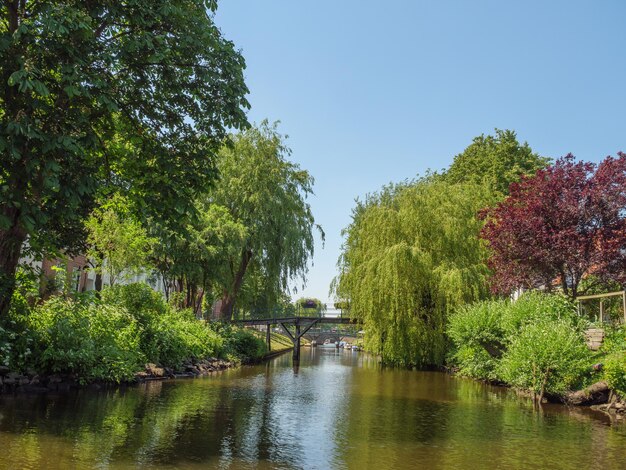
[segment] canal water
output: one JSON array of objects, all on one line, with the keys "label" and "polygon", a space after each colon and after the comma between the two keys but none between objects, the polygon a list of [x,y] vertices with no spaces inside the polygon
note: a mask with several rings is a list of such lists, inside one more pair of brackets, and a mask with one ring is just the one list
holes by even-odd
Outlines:
[{"label": "canal water", "polygon": [[421,372],[380,368],[375,359],[363,353],[321,347],[303,350],[299,367],[294,367],[289,353],[264,364],[232,370],[211,377],[150,383],[122,390],[82,391],[67,395],[0,397],[0,468],[22,469],[117,468],[326,469],[519,469],[626,469],[626,425],[612,425],[604,417],[593,412],[553,405],[537,409],[510,391],[435,372]]}]

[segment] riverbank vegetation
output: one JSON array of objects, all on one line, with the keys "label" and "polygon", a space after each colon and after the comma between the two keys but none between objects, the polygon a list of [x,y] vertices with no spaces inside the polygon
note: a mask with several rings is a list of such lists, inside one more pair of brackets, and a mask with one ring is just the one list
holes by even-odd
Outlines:
[{"label": "riverbank vegetation", "polygon": [[0,348],[2,352],[2,366],[14,372],[28,372],[42,375],[59,374],[70,374],[82,383],[97,381],[112,382],[133,382],[137,373],[144,369],[145,364],[150,363],[177,371],[187,361],[201,360],[212,357],[223,358],[236,363],[258,360],[268,353],[263,339],[246,329],[230,325],[213,324],[198,320],[190,309],[180,309],[166,302],[162,295],[145,284],[131,284],[106,288],[100,298],[88,294],[69,297],[57,296],[31,306],[23,300],[29,295],[25,285],[19,286],[8,319],[0,330]]},{"label": "riverbank vegetation", "polygon": [[591,325],[590,321],[579,316],[573,302],[563,295],[529,292],[514,301],[506,299],[484,301],[459,308],[451,315],[447,331],[452,343],[449,362],[461,375],[492,382],[508,384],[518,388],[532,391],[540,401],[546,395],[561,397],[571,390],[582,390],[594,383],[604,380],[610,389],[623,396],[626,391],[626,327],[604,325],[607,336],[599,351],[591,351],[586,345],[584,330]]},{"label": "riverbank vegetation", "polygon": [[[17,273],[9,310],[0,320],[0,349],[2,362],[13,371],[34,371],[41,374],[60,373],[73,375],[82,382],[101,381],[121,382],[130,380],[148,363],[175,370],[185,362],[220,356],[234,362],[259,360],[268,353],[264,340],[250,331],[230,325],[220,325],[208,319],[228,322],[233,319],[235,305],[241,310],[268,311],[279,308],[295,312],[287,294],[288,284],[305,275],[308,260],[313,252],[314,219],[306,199],[313,181],[308,173],[286,159],[289,151],[276,127],[265,122],[230,138],[215,157],[221,180],[199,192],[194,199],[195,214],[185,217],[186,223],[174,230],[146,214],[121,190],[100,193],[100,203],[85,220],[88,265],[84,268],[97,274],[96,291],[76,292],[76,281],[62,265],[53,267],[56,273],[47,279],[27,265]],[[146,284],[126,284],[140,274],[154,286],[160,285],[164,293],[156,292]]]},{"label": "riverbank vegetation", "polygon": [[[626,246],[626,156],[609,157],[598,165],[575,161],[571,154],[553,163],[533,153],[527,144],[519,144],[513,132],[497,130],[495,136],[479,136],[446,170],[403,183],[388,186],[356,204],[350,225],[344,230],[345,242],[339,264],[340,273],[333,285],[338,300],[350,305],[350,315],[364,323],[365,346],[388,364],[423,367],[451,367],[466,376],[506,384],[533,392],[537,398],[560,395],[590,385],[593,381],[606,380],[613,392],[624,393],[625,362],[624,327],[605,326],[608,337],[599,352],[591,352],[585,343],[584,331],[592,322],[580,316],[572,301],[583,293],[623,289]],[[521,291],[528,291],[515,301]]]}]

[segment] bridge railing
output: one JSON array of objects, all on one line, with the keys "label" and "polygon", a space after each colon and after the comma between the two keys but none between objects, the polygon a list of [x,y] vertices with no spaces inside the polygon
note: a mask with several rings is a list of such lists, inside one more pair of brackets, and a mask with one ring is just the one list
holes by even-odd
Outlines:
[{"label": "bridge railing", "polygon": [[279,308],[275,309],[258,309],[251,310],[235,309],[233,312],[233,321],[252,320],[274,320],[282,318],[291,318],[295,317],[302,318],[321,318],[324,316],[324,312],[319,312],[312,309],[290,309]]}]

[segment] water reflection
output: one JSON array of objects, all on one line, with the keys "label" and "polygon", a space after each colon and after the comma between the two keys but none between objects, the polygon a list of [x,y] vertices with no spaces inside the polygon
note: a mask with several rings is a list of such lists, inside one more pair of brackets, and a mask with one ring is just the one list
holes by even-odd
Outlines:
[{"label": "water reflection", "polygon": [[595,415],[552,405],[537,410],[508,391],[441,374],[383,369],[368,355],[331,348],[304,350],[298,367],[294,367],[288,354],[261,365],[225,372],[211,378],[150,383],[122,390],[102,392],[83,391],[72,395],[15,397],[0,397],[0,468],[127,468],[131,467],[230,468],[426,468],[626,468],[626,428],[610,425]]}]

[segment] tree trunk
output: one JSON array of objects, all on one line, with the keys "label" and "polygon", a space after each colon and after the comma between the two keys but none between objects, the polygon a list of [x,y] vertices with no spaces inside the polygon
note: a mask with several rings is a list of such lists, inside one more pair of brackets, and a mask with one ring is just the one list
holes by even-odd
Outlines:
[{"label": "tree trunk", "polygon": [[546,371],[542,381],[538,402],[538,403],[542,403],[543,398],[545,393],[545,388],[547,384],[548,378],[550,373],[550,369],[546,370]]},{"label": "tree trunk", "polygon": [[199,294],[196,295],[196,301],[194,307],[194,311],[197,317],[198,316],[203,317],[202,313],[202,305],[204,294],[204,290],[200,290]]},{"label": "tree trunk", "polygon": [[224,291],[221,301],[220,309],[219,314],[219,320],[229,322],[232,318],[233,310],[235,299],[235,295],[232,295],[226,291]]},{"label": "tree trunk", "polygon": [[609,397],[610,391],[608,384],[604,381],[600,381],[591,385],[583,390],[568,393],[565,398],[567,403],[573,405],[586,405],[606,403]]},{"label": "tree trunk", "polygon": [[233,310],[237,295],[242,285],[247,268],[252,258],[252,250],[243,250],[242,253],[240,266],[236,274],[230,291],[224,290],[222,298],[222,302],[220,308],[220,320],[225,321],[230,321],[232,318]]},{"label": "tree trunk", "polygon": [[[26,239],[26,233],[19,226],[16,220],[13,226],[7,230],[0,230],[0,318],[4,317],[8,312],[15,287],[15,277],[19,260],[21,255],[22,246]],[[15,220],[19,214],[15,214]]]}]

